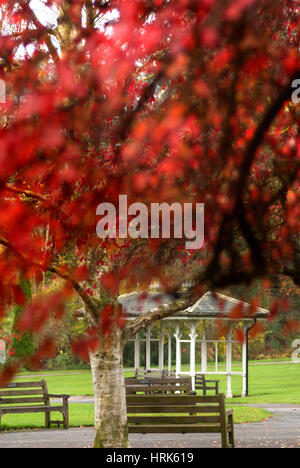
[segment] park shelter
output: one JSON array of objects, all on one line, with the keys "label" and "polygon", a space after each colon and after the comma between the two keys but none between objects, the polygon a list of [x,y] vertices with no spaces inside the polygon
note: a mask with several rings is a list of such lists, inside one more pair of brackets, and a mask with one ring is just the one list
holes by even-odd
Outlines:
[{"label": "park shelter", "polygon": [[[191,376],[193,388],[196,373],[201,373],[207,375],[226,375],[227,381],[226,397],[232,397],[232,376],[239,375],[242,380],[242,397],[248,396],[248,337],[249,331],[257,321],[266,320],[269,314],[266,309],[258,308],[254,311],[250,304],[222,294],[208,291],[192,306],[160,320],[160,332],[158,337],[152,335],[152,327],[147,327],[143,334],[139,333],[132,339],[134,346],[134,367],[137,369],[141,367],[141,344],[145,342],[145,370],[151,370],[153,365],[151,361],[151,346],[153,342],[158,342],[158,366],[162,371],[165,361],[167,361],[168,370],[172,370],[172,362],[173,358],[171,341],[175,338],[175,367],[176,375],[182,375],[186,374]],[[141,314],[145,313],[163,304],[172,303],[172,298],[166,294],[150,290],[147,294],[139,292],[133,292],[119,296],[119,302],[127,316],[128,320],[132,320]],[[210,320],[219,321],[225,324],[226,334],[222,339],[208,339],[206,331]],[[232,346],[238,342],[241,346],[241,370],[235,371],[232,365]],[[189,346],[189,370],[182,371],[182,346]],[[226,350],[225,369],[219,369],[218,356],[218,348],[225,345]],[[208,364],[208,349],[214,348],[214,357],[215,361],[213,370]],[[235,340],[234,330],[238,326],[243,339]],[[201,363],[196,363],[196,345],[201,351]],[[233,312],[239,310],[238,314]],[[183,327],[185,331],[184,337]]]}]

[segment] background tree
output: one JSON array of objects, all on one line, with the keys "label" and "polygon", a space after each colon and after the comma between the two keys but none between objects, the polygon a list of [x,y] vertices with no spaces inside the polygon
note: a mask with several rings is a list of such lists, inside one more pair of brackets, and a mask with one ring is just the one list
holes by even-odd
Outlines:
[{"label": "background tree", "polygon": [[[14,358],[25,358],[30,356],[34,354],[35,348],[34,338],[30,332],[21,333],[18,329],[18,322],[20,317],[22,313],[22,308],[19,304],[13,307],[13,316],[12,329],[11,331],[13,336],[11,344],[14,350]],[[24,301],[30,301],[32,297],[32,293],[30,283],[27,281],[22,281],[22,279],[19,283],[22,290],[24,294]]]}]

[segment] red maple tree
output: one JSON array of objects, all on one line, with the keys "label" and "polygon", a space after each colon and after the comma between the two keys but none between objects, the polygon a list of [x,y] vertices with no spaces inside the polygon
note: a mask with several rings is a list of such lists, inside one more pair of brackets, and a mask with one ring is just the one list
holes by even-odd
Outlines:
[{"label": "red maple tree", "polygon": [[[293,98],[295,80],[300,77],[298,1],[289,0],[87,0],[77,1],[49,0],[43,3],[41,13],[26,1],[1,1],[1,28],[0,77],[5,83],[7,92],[6,103],[1,105],[0,130],[0,269],[1,315],[11,301],[25,307],[19,322],[19,330],[39,333],[50,315],[62,316],[64,302],[74,290],[81,296],[89,322],[88,336],[74,343],[74,351],[91,359],[96,402],[96,446],[127,446],[125,390],[121,356],[123,343],[142,327],[189,305],[204,291],[279,274],[287,275],[300,285],[299,204],[299,172],[300,168],[299,107]],[[205,244],[203,249],[186,252],[183,239],[99,239],[96,235],[96,207],[103,202],[117,203],[120,194],[127,194],[129,202],[205,203]],[[175,296],[172,306],[162,306],[127,324],[115,304],[121,283],[133,288],[137,282],[147,283],[158,277],[165,289]],[[27,303],[19,283],[21,278],[40,280],[47,271],[66,280],[61,293]],[[53,350],[53,340],[47,340],[32,358],[34,363]],[[194,286],[183,297],[179,292],[182,279],[189,279]],[[12,378],[17,367],[3,370],[2,381]]]}]

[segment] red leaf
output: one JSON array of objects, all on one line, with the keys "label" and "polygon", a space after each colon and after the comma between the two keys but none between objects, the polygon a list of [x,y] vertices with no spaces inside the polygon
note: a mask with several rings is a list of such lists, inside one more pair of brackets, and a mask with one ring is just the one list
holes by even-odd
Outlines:
[{"label": "red leaf", "polygon": [[243,317],[243,313],[244,305],[243,303],[237,303],[231,310],[229,316],[234,319],[238,319]]},{"label": "red leaf", "polygon": [[256,323],[252,329],[251,328],[250,334],[250,338],[254,339],[256,336],[264,331],[264,328],[262,324],[260,323]]},{"label": "red leaf", "polygon": [[3,317],[5,313],[5,307],[1,305],[0,306],[0,322]]},{"label": "red leaf", "polygon": [[299,324],[296,320],[292,319],[287,321],[284,327],[283,332],[284,335],[288,335],[291,333],[297,333],[299,330]]},{"label": "red leaf", "polygon": [[30,366],[36,369],[40,368],[41,365],[43,360],[47,358],[50,358],[55,356],[57,352],[57,346],[52,338],[46,338],[45,340],[32,357],[30,357],[28,361]]},{"label": "red leaf", "polygon": [[104,288],[113,296],[117,295],[119,287],[119,282],[116,274],[114,274],[109,272],[102,275],[101,281]]},{"label": "red leaf", "polygon": [[87,280],[89,275],[89,271],[87,267],[85,266],[81,266],[77,268],[76,268],[73,273],[73,277],[75,281],[80,282]]},{"label": "red leaf", "polygon": [[207,27],[202,30],[200,38],[201,42],[204,47],[212,48],[216,47],[219,41],[219,35],[217,29],[213,27]]},{"label": "red leaf", "polygon": [[23,291],[20,286],[17,285],[13,287],[13,297],[14,303],[15,303],[20,306],[24,305],[25,301],[25,296]]},{"label": "red leaf", "polygon": [[249,312],[248,310],[249,315],[253,316],[256,315],[257,309],[259,306],[259,298],[255,297],[250,301]]},{"label": "red leaf", "polygon": [[274,300],[270,309],[269,315],[268,317],[268,321],[271,322],[275,319],[278,314],[279,310],[279,306],[280,306],[279,300],[275,299],[277,300]]},{"label": "red leaf", "polygon": [[245,336],[242,330],[240,329],[235,329],[234,332],[236,340],[240,342],[241,344],[244,343],[245,339]]},{"label": "red leaf", "polygon": [[37,333],[41,331],[45,325],[48,319],[51,315],[56,318],[61,318],[64,312],[64,296],[59,292],[57,292],[52,294],[38,297],[27,306],[22,313],[17,323],[18,329],[23,332],[29,331],[35,333]]},{"label": "red leaf", "polygon": [[103,335],[107,335],[110,334],[111,330],[111,326],[114,318],[114,306],[110,305],[104,308],[101,313],[100,322],[100,328]]},{"label": "red leaf", "polygon": [[234,54],[233,50],[229,47],[227,47],[217,53],[213,60],[211,61],[210,65],[210,69],[213,71],[217,72],[217,73],[223,70],[225,66],[229,64],[234,55]]},{"label": "red leaf", "polygon": [[16,364],[9,364],[5,366],[0,375],[0,386],[7,386],[9,382],[11,382],[14,377],[16,374],[20,366],[18,363]]},{"label": "red leaf", "polygon": [[87,344],[86,339],[82,338],[81,339],[77,339],[73,341],[72,346],[71,344],[73,354],[76,356],[77,356],[84,361],[88,362],[89,360],[89,356]]},{"label": "red leaf", "polygon": [[234,21],[238,20],[242,15],[246,9],[250,7],[256,0],[233,0],[231,4],[227,9],[225,13],[225,17],[227,20]]},{"label": "red leaf", "polygon": [[97,349],[99,345],[99,341],[94,329],[95,328],[91,328],[87,333],[87,337],[80,337],[74,340],[71,345],[73,354],[78,357],[82,360],[86,362],[90,361],[89,360],[89,351],[93,352]]}]

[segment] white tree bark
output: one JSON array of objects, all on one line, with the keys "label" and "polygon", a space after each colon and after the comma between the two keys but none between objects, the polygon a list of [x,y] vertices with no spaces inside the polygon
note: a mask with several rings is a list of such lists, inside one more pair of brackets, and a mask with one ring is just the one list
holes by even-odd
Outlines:
[{"label": "white tree bark", "polygon": [[111,336],[110,346],[105,349],[101,343],[98,351],[90,353],[90,360],[92,373],[95,402],[95,435],[94,448],[128,448],[128,442],[126,401],[125,382],[122,358],[122,348],[121,333],[118,329]]}]

